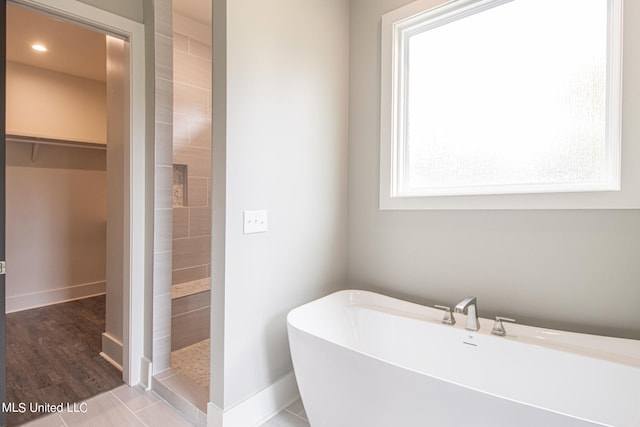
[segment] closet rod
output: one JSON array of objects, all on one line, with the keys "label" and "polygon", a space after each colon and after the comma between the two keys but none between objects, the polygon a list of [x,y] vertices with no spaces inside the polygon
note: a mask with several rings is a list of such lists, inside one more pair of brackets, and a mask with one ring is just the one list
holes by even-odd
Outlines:
[{"label": "closet rod", "polygon": [[49,145],[91,149],[102,150],[106,150],[106,144],[89,142],[65,140],[48,138],[6,134],[6,140],[12,142],[16,142]]}]

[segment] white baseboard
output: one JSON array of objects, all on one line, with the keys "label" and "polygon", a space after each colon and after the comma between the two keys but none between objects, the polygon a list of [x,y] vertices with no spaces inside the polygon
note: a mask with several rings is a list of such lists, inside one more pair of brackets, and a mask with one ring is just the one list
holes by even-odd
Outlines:
[{"label": "white baseboard", "polygon": [[115,362],[115,361],[103,352],[100,352],[99,355],[117,369],[122,372],[123,371],[123,367]]},{"label": "white baseboard", "polygon": [[123,370],[123,345],[121,341],[116,339],[106,332],[102,333],[102,352],[99,354],[110,363],[121,371]]},{"label": "white baseboard", "polygon": [[299,394],[293,370],[266,388],[252,395],[239,403],[228,409],[223,411],[211,402],[208,403],[207,412],[207,427],[246,427],[259,425],[279,412],[300,397]]},{"label": "white baseboard", "polygon": [[95,282],[77,285],[38,292],[6,297],[6,313],[10,313],[35,308],[89,297],[99,295],[106,293],[106,281]]},{"label": "white baseboard", "polygon": [[151,361],[147,357],[143,357],[141,361],[141,372],[140,385],[146,390],[151,390],[151,381],[153,373],[153,366]]}]

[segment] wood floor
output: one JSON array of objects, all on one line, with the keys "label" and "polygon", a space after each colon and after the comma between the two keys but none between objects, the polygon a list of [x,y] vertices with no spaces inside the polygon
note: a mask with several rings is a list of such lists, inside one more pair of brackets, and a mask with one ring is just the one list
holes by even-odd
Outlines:
[{"label": "wood floor", "polygon": [[7,402],[15,402],[16,408],[21,401],[27,405],[26,413],[12,412],[7,414],[9,427],[19,425],[42,415],[41,413],[31,413],[28,408],[30,403],[47,403],[54,404],[79,402],[123,384],[121,372],[110,364],[99,355],[101,348],[101,334],[105,329],[105,295],[13,313],[6,314],[6,352]]}]

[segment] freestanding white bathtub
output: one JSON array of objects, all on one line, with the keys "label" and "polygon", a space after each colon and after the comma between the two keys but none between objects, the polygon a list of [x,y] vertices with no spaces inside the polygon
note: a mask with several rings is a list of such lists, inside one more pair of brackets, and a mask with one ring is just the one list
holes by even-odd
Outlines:
[{"label": "freestanding white bathtub", "polygon": [[477,333],[464,330],[466,316],[458,314],[456,326],[441,325],[442,311],[364,291],[341,291],[294,309],[288,314],[288,332],[295,373],[303,402],[312,427],[401,427],[450,426],[525,427],[595,426],[640,427],[640,341],[550,330],[506,323],[507,337],[490,336],[493,320],[480,318],[481,328]]}]

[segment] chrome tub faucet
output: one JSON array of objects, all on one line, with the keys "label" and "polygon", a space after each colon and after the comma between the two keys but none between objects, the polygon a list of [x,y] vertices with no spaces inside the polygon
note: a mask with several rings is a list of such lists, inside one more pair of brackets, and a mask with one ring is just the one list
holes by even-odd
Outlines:
[{"label": "chrome tub faucet", "polygon": [[478,317],[476,297],[468,297],[457,304],[454,309],[454,313],[459,313],[467,315],[465,329],[473,331],[478,331],[480,328]]}]

